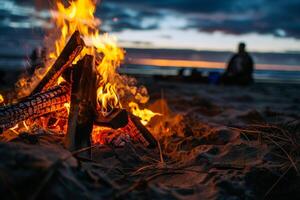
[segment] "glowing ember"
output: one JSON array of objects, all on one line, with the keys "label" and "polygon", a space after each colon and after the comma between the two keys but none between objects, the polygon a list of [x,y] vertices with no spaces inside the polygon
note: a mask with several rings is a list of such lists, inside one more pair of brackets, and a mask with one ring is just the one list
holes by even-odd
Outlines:
[{"label": "glowing ember", "polygon": [[62,76],[60,76],[57,81],[57,85],[61,85],[60,84],[66,81],[65,80]]},{"label": "glowing ember", "polygon": [[16,134],[19,135],[19,133],[16,129],[20,128],[19,127],[19,125],[17,123],[15,126],[9,129],[10,130]]},{"label": "glowing ember", "polygon": [[0,93],[0,104],[4,102],[4,98]]},{"label": "glowing ember", "polygon": [[65,103],[64,106],[67,110],[68,115],[70,112],[70,103]]}]

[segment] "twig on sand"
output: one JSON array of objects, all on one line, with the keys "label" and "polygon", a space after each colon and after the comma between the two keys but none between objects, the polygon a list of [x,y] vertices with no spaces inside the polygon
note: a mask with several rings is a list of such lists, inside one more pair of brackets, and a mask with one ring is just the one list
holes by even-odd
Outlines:
[{"label": "twig on sand", "polygon": [[[262,139],[270,145],[270,144],[276,147],[276,149],[270,152],[274,154],[275,154],[276,150],[277,150],[283,153],[283,157],[278,154],[277,153],[277,157],[283,159],[284,155],[289,161],[291,163],[297,174],[300,174],[299,172],[299,168],[297,165],[299,162],[297,155],[297,152],[300,150],[299,141],[297,141],[297,127],[296,125],[295,130],[291,130],[292,127],[291,123],[288,123],[283,125],[261,124],[254,124],[250,125],[248,129],[234,128],[234,127],[231,129],[240,131],[241,133],[242,134],[247,135],[244,133],[255,134],[262,137]],[[293,152],[296,153],[296,155],[293,154]]]},{"label": "twig on sand", "polygon": [[158,140],[157,142],[158,146],[160,155],[160,161],[163,166],[165,163],[163,156],[163,155],[160,142]]},{"label": "twig on sand", "polygon": [[265,200],[266,198],[270,193],[276,186],[287,173],[292,167],[292,165],[289,166],[289,167],[277,180],[269,189],[265,194],[264,197]]}]

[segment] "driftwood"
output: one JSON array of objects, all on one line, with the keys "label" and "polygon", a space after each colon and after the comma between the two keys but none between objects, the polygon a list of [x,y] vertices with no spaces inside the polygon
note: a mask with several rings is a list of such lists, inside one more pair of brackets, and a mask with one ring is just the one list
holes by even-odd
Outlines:
[{"label": "driftwood", "polygon": [[79,54],[85,45],[83,40],[81,39],[80,34],[77,30],[71,37],[70,39],[64,48],[60,55],[52,66],[47,73],[40,82],[35,88],[32,92],[31,95],[44,91],[55,84],[55,83],[59,77],[63,73],[65,69],[71,65],[73,61]]},{"label": "driftwood", "polygon": [[[68,123],[68,127],[67,134],[64,141],[66,148],[72,151],[86,147],[90,147],[91,143],[90,139],[93,128],[94,121],[96,108],[96,74],[95,69],[94,60],[93,56],[86,55],[83,59],[78,62],[74,67],[72,75],[71,94],[71,103],[69,116]],[[79,156],[90,157],[90,152],[85,152],[85,155],[81,155]]]},{"label": "driftwood", "polygon": [[34,95],[21,99],[18,103],[10,105],[5,106],[0,108],[0,129],[4,130],[12,127],[24,120],[41,116],[64,108],[64,103],[68,102],[70,98],[69,91],[69,87],[63,84],[63,85],[56,86],[42,93],[38,93]]}]

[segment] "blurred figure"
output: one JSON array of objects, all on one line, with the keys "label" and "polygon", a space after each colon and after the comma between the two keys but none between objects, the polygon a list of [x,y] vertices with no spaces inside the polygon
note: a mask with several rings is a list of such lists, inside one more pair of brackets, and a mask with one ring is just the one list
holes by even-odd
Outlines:
[{"label": "blurred figure", "polygon": [[177,76],[182,77],[184,77],[185,68],[182,68],[178,70],[178,72]]},{"label": "blurred figure", "polygon": [[254,69],[254,65],[253,60],[250,55],[246,52],[246,44],[244,43],[239,43],[238,49],[238,53],[235,54],[230,60],[228,64],[228,66],[226,70],[222,76],[221,81],[223,84],[242,85],[247,85],[253,83],[253,76],[252,76]]},{"label": "blurred figure", "polygon": [[46,50],[45,48],[37,47],[32,52],[30,56],[30,65],[27,70],[30,75],[33,75],[34,71],[35,73],[36,68],[43,67],[45,63],[46,54]]}]

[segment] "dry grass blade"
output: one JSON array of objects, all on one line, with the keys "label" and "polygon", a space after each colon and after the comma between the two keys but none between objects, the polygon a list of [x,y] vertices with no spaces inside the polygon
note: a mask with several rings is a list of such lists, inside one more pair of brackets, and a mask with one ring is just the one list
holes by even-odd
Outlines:
[{"label": "dry grass blade", "polygon": [[288,172],[292,167],[292,165],[290,165],[290,166],[277,180],[270,188],[266,193],[264,196],[264,199],[266,199],[266,198],[276,186]]},{"label": "dry grass blade", "polygon": [[299,171],[296,165],[296,163],[286,150],[274,140],[270,137],[268,137],[270,141],[272,141],[275,145],[281,149],[288,158],[290,161],[292,165],[298,174],[299,174]]},{"label": "dry grass blade", "polygon": [[[286,163],[291,163],[291,164],[295,171],[299,174],[299,167],[296,165],[300,162],[299,160],[300,144],[299,146],[300,141],[299,140],[300,136],[299,132],[300,128],[300,124],[296,123],[297,124],[290,123],[281,124],[277,125],[273,124],[253,124],[248,127],[244,129],[238,128],[232,128],[233,130],[237,130],[243,133],[247,133],[256,135],[260,134],[263,140],[270,148],[270,153],[276,156],[276,158],[282,159],[279,162],[284,162],[289,161]],[[288,166],[290,164],[284,164]]]}]

